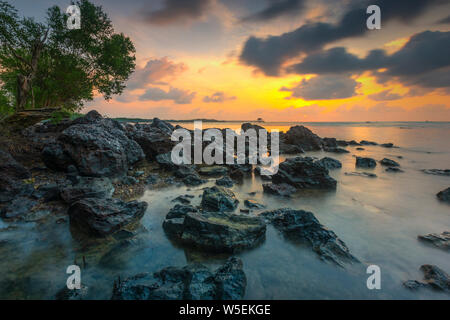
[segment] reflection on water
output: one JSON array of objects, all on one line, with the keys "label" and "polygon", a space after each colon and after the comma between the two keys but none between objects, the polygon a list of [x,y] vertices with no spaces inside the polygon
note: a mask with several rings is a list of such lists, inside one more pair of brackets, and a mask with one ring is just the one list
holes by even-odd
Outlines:
[{"label": "reflection on water", "polygon": [[[246,299],[398,299],[431,298],[448,299],[448,295],[424,289],[413,293],[402,287],[402,281],[410,279],[423,279],[419,267],[423,264],[435,264],[449,273],[450,265],[448,253],[417,241],[417,235],[450,230],[450,206],[437,201],[435,193],[450,186],[450,178],[423,174],[421,168],[448,168],[450,161],[450,124],[421,123],[414,125],[403,124],[385,125],[365,124],[359,125],[311,125],[311,129],[320,136],[393,143],[401,147],[389,149],[376,146],[365,146],[363,152],[348,146],[351,153],[339,155],[313,152],[307,154],[315,157],[330,156],[343,162],[343,168],[330,172],[339,183],[336,192],[302,192],[290,200],[262,194],[261,180],[257,177],[248,178],[244,184],[233,187],[242,207],[244,199],[253,199],[266,205],[268,209],[286,207],[312,211],[323,224],[332,230],[346,243],[350,250],[364,265],[344,269],[322,262],[310,248],[293,244],[282,238],[278,232],[269,225],[265,242],[255,249],[240,253],[248,280]],[[64,287],[67,278],[65,271],[68,265],[76,263],[82,266],[82,282],[89,287],[89,299],[110,299],[113,281],[119,276],[123,278],[141,272],[152,272],[169,265],[182,265],[198,261],[215,267],[227,256],[213,256],[178,246],[167,239],[161,227],[164,217],[174,204],[171,200],[179,195],[188,193],[195,195],[193,205],[199,204],[203,187],[215,184],[213,179],[208,184],[193,189],[172,187],[158,190],[148,190],[141,199],[149,203],[148,211],[134,231],[136,235],[131,240],[120,234],[107,239],[93,240],[79,238],[72,234],[65,212],[41,222],[25,223],[7,223],[0,221],[0,299],[52,299],[57,291]],[[373,171],[379,178],[371,179],[343,174],[355,170],[353,155],[365,155],[379,160],[386,157],[399,161],[405,173],[387,173],[379,164]],[[382,274],[382,290],[367,290],[365,269],[368,264],[380,265]],[[238,128],[240,124],[204,123],[204,127],[227,127]],[[286,130],[287,124],[277,129]],[[83,255],[86,263],[83,267]]]}]

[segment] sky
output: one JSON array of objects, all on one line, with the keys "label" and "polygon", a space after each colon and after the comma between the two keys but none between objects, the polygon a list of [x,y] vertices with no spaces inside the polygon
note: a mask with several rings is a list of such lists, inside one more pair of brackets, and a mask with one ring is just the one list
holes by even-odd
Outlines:
[{"label": "sky", "polygon": [[[106,116],[175,119],[207,118],[225,120],[253,120],[259,118],[272,121],[450,121],[450,0],[190,0],[91,0],[97,5],[101,5],[112,21],[116,32],[122,32],[131,38],[136,48],[137,66],[123,94],[108,101],[99,96],[87,104],[84,111],[95,109]],[[44,17],[47,8],[55,4],[66,9],[70,1],[48,0],[10,0],[24,16]],[[367,6],[377,4],[381,10],[381,30],[369,30],[366,26]]]}]

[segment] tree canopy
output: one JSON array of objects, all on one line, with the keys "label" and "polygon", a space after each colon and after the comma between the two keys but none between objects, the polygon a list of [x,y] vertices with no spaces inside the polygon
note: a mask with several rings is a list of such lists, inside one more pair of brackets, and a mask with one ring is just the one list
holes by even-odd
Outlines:
[{"label": "tree canopy", "polygon": [[39,22],[32,18],[20,17],[17,10],[6,1],[0,1],[0,104],[4,103],[18,111],[31,108],[56,108],[74,111],[80,109],[86,101],[92,100],[95,94],[101,94],[105,99],[109,99],[115,94],[121,94],[129,77],[135,68],[135,49],[131,39],[121,33],[116,33],[109,18],[100,6],[96,6],[87,0],[75,1],[81,12],[81,29],[67,29],[68,15],[57,6],[48,8],[46,22]]}]

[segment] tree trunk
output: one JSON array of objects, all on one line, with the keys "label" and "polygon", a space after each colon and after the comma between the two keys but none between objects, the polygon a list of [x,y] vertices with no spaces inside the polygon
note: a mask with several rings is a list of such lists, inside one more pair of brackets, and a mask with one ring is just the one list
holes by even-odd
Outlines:
[{"label": "tree trunk", "polygon": [[20,112],[24,110],[31,87],[30,84],[30,80],[29,76],[25,76],[20,74],[17,77],[17,101],[16,112]]}]

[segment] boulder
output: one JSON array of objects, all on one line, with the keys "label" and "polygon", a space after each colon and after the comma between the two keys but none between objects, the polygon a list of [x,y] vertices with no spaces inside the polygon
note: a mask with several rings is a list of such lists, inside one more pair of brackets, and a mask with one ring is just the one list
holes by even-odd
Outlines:
[{"label": "boulder", "polygon": [[172,162],[171,157],[171,152],[167,152],[169,153],[160,154],[156,156],[156,161],[159,165],[162,168],[169,171],[175,171],[177,170],[179,166]]},{"label": "boulder", "polygon": [[450,203],[450,187],[446,189],[441,191],[436,195],[438,199],[445,202]]},{"label": "boulder", "polygon": [[374,159],[365,157],[356,157],[356,161],[355,166],[361,168],[375,168],[376,166],[376,162]]},{"label": "boulder", "polygon": [[440,234],[433,234],[435,233],[424,235],[420,235],[419,234],[418,239],[427,243],[429,243],[441,249],[449,251],[450,249],[450,232],[446,231],[445,231]]},{"label": "boulder", "polygon": [[400,165],[399,163],[393,160],[387,158],[383,158],[385,159],[380,160],[380,164],[384,166],[391,167],[399,167]]},{"label": "boulder", "polygon": [[288,239],[295,242],[307,243],[320,256],[322,260],[334,263],[341,266],[359,261],[352,255],[344,242],[338,238],[334,232],[325,228],[316,218],[313,213],[301,210],[296,210],[285,208],[276,210],[263,212],[261,215],[265,217],[268,221]]},{"label": "boulder", "polygon": [[423,265],[419,268],[424,274],[424,278],[422,281],[414,280],[409,280],[404,282],[404,286],[410,289],[416,290],[423,287],[427,288],[431,288],[436,290],[445,292],[450,293],[450,278],[446,272],[434,265]]},{"label": "boulder", "polygon": [[397,167],[388,167],[384,170],[387,172],[397,173],[404,172],[403,170]]},{"label": "boulder", "polygon": [[376,178],[377,176],[377,175],[373,173],[363,172],[345,172],[345,175],[352,176],[357,176],[371,178]]},{"label": "boulder", "polygon": [[247,199],[244,201],[244,205],[248,208],[253,209],[264,209],[265,207],[265,205],[259,203],[251,199]]},{"label": "boulder", "polygon": [[115,282],[113,287],[112,300],[239,300],[244,298],[245,290],[247,281],[243,268],[242,261],[238,258],[232,257],[216,270],[212,271],[204,265],[198,264],[188,265],[184,267],[167,267],[159,271],[152,274],[147,273],[139,274],[121,281]]},{"label": "boulder", "polygon": [[76,202],[70,206],[68,213],[70,217],[71,224],[75,225],[87,234],[101,237],[110,235],[133,222],[135,222],[142,218],[147,208],[147,203],[135,201],[127,202],[117,199],[103,199],[87,198]]},{"label": "boulder", "polygon": [[329,157],[325,157],[315,162],[317,164],[327,169],[337,169],[342,168],[342,163],[339,161],[335,159]]},{"label": "boulder", "polygon": [[226,167],[220,166],[207,166],[205,167],[201,167],[198,171],[201,175],[208,176],[219,176],[224,175],[228,173],[228,169]]},{"label": "boulder", "polygon": [[108,198],[112,196],[114,192],[114,188],[111,182],[108,178],[102,178],[82,177],[77,184],[61,186],[60,189],[60,193],[61,197],[66,203],[71,204],[82,199],[89,198]]},{"label": "boulder", "polygon": [[291,185],[298,189],[335,189],[337,182],[328,175],[328,169],[314,162],[312,158],[306,157],[295,157],[285,160],[284,162],[280,163],[278,172],[272,176],[272,181],[275,183],[286,183]]},{"label": "boulder", "polygon": [[392,143],[384,143],[379,145],[382,147],[387,148],[393,148],[394,146],[394,144]]},{"label": "boulder", "polygon": [[175,142],[171,141],[171,133],[169,133],[165,130],[163,131],[156,127],[149,127],[153,130],[146,131],[142,130],[136,130],[127,135],[139,144],[148,160],[155,160],[157,155],[166,153],[171,152],[174,146],[175,146]]},{"label": "boulder", "polygon": [[286,183],[275,184],[273,183],[262,184],[263,188],[263,192],[279,196],[289,197],[290,196],[297,191],[297,189],[290,185]]},{"label": "boulder", "polygon": [[324,147],[324,151],[332,153],[342,154],[345,153],[351,153],[347,150],[342,148],[336,147]]},{"label": "boulder", "polygon": [[163,224],[163,227],[166,232],[173,240],[189,246],[193,246],[211,252],[220,253],[235,252],[254,247],[261,243],[265,238],[266,227],[264,221],[260,218],[237,214],[213,212],[188,212],[183,217],[166,219]]},{"label": "boulder", "polygon": [[323,142],[321,138],[319,137],[306,127],[297,125],[290,128],[283,137],[283,141],[287,144],[299,146],[302,150],[307,151],[322,150]]},{"label": "boulder", "polygon": [[201,179],[199,175],[196,172],[195,174],[191,174],[183,178],[183,183],[188,186],[197,186],[207,182],[207,180]]},{"label": "boulder", "polygon": [[26,184],[21,179],[27,179],[31,177],[30,172],[13,158],[10,153],[7,152],[0,149],[0,203],[8,202],[18,196],[30,195],[34,190],[32,185]]},{"label": "boulder", "polygon": [[210,188],[205,188],[203,194],[201,203],[203,210],[208,211],[221,212],[234,211],[237,207],[239,202],[234,194],[231,190],[222,187],[214,186]]},{"label": "boulder", "polygon": [[379,145],[375,142],[365,140],[361,140],[360,143],[360,145],[371,146]]},{"label": "boulder", "polygon": [[234,182],[230,177],[226,176],[220,179],[216,180],[216,185],[225,187],[229,188],[233,187],[234,183]]}]

